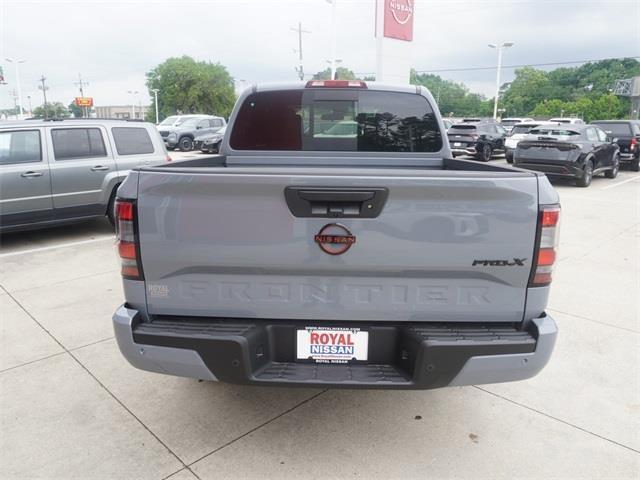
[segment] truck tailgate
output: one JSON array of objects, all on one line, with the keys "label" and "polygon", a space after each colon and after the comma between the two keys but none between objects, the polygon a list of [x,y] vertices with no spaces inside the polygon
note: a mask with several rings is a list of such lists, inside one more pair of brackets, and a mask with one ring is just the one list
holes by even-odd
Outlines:
[{"label": "truck tailgate", "polygon": [[[140,171],[138,191],[140,250],[146,286],[148,312],[153,315],[183,315],[270,319],[517,322],[522,320],[536,232],[538,209],[537,177],[525,172],[501,172],[428,170],[416,171],[323,168],[284,172],[257,167],[253,168],[165,169]],[[381,189],[389,193],[380,213],[374,218],[312,218],[294,215],[285,197],[286,187],[329,189]],[[328,255],[316,241],[324,226],[338,222],[356,238],[344,254]]]}]

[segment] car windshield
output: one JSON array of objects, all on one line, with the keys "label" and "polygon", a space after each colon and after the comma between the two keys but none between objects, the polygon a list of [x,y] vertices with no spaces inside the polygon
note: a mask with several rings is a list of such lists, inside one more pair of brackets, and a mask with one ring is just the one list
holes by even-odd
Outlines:
[{"label": "car windshield", "polygon": [[592,123],[599,127],[603,130],[609,135],[616,136],[631,136],[632,134],[630,124],[620,122],[622,123]]},{"label": "car windshield", "polygon": [[166,126],[169,126],[174,124],[179,118],[178,116],[170,116],[166,118],[158,125]]}]

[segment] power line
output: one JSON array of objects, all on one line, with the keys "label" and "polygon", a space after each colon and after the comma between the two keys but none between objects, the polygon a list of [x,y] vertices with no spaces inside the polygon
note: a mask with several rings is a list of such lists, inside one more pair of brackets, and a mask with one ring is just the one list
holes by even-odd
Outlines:
[{"label": "power line", "polygon": [[[553,62],[533,64],[503,65],[503,68],[513,68],[530,67],[553,66],[576,64],[581,64],[597,62],[608,60],[612,60],[612,58],[606,58],[604,59],[598,59],[582,60],[558,62]],[[423,70],[416,70],[416,73],[430,73],[447,72],[468,71],[491,70],[495,70],[496,66],[487,66],[485,67],[475,67],[455,68],[445,69]],[[629,56],[631,57],[613,58],[613,60],[626,59],[639,59],[640,56]]]}]

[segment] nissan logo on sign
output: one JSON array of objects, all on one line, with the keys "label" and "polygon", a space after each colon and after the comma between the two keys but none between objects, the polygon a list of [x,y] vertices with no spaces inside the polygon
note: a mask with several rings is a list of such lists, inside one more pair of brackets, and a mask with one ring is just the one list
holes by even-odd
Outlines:
[{"label": "nissan logo on sign", "polygon": [[414,0],[384,0],[384,37],[393,38],[408,41],[412,41],[413,35]]}]

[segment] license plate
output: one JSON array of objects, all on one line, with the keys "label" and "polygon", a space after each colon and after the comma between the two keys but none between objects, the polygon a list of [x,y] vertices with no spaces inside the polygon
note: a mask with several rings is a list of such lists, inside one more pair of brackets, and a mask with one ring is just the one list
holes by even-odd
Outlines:
[{"label": "license plate", "polygon": [[454,142],[453,146],[455,147],[459,147],[461,146],[461,142]]},{"label": "license plate", "polygon": [[353,361],[368,361],[368,332],[355,328],[337,328],[307,327],[297,331],[297,360],[312,360],[318,363],[347,363]]}]

